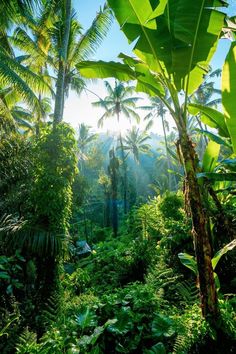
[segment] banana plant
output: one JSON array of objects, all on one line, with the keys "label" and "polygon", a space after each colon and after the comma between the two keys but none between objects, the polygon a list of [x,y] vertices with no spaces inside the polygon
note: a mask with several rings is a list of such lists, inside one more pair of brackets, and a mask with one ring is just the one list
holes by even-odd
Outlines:
[{"label": "banana plant", "polygon": [[[218,314],[217,303],[217,298],[211,261],[211,249],[207,227],[207,218],[203,203],[203,188],[196,177],[199,170],[198,160],[193,143],[187,133],[188,103],[188,97],[199,88],[204,79],[204,75],[208,73],[210,62],[215,52],[224,23],[225,15],[220,9],[228,4],[222,0],[198,0],[193,2],[188,0],[162,0],[156,1],[144,0],[140,6],[140,0],[108,0],[108,4],[112,9],[124,33],[130,43],[135,43],[133,51],[137,58],[129,57],[123,54],[119,55],[124,63],[107,63],[102,61],[81,63],[77,67],[82,75],[91,78],[100,78],[115,77],[120,80],[137,80],[136,90],[144,92],[152,96],[158,96],[170,113],[176,125],[179,135],[179,139],[177,143],[179,154],[185,168],[185,190],[186,198],[192,219],[194,243],[198,269],[203,316],[207,317],[216,318]],[[169,93],[173,103],[169,103],[165,98],[166,89]],[[180,92],[184,95],[180,98]]]},{"label": "banana plant", "polygon": [[[191,270],[197,276],[198,276],[198,272],[197,263],[194,256],[191,255],[187,253],[179,253],[178,256],[180,260],[183,265]],[[216,252],[214,256],[211,260],[213,270],[215,271],[215,269],[218,263],[222,257],[223,255],[232,250],[236,247],[236,240],[234,240],[227,244],[218,251]],[[214,271],[214,275],[215,283],[218,291],[220,288],[220,283],[218,275]]]}]

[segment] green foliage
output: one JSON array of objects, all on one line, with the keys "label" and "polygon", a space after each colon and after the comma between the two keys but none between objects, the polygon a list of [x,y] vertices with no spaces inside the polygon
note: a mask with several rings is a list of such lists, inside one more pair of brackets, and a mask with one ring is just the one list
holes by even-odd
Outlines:
[{"label": "green foliage", "polygon": [[236,149],[235,120],[233,119],[236,105],[235,106],[235,101],[233,98],[236,92],[236,86],[234,80],[231,79],[234,75],[235,67],[236,43],[233,42],[230,49],[225,61],[222,74],[222,102],[223,108],[225,115],[225,123],[228,129],[229,134],[232,142],[234,153],[236,153]]},{"label": "green foliage", "polygon": [[177,335],[173,349],[173,354],[186,354],[191,353],[191,348],[195,343],[203,341],[203,339],[209,329],[209,327],[205,321],[201,318],[201,314],[200,310],[199,305],[195,304],[195,305],[188,307],[184,313],[179,317],[178,315],[174,317],[176,327]]},{"label": "green foliage", "polygon": [[0,145],[0,195],[1,193],[0,210],[1,214],[8,213],[6,214],[11,214],[15,213],[20,214],[26,213],[29,208],[27,201],[29,204],[29,197],[31,189],[32,177],[32,144],[23,137],[18,134],[12,132],[11,134],[1,138]]},{"label": "green foliage", "polygon": [[17,342],[16,348],[16,352],[20,354],[34,354],[38,353],[38,349],[37,340],[36,334],[32,332],[27,328],[19,337],[18,344]]},{"label": "green foliage", "polygon": [[2,294],[5,293],[9,295],[13,295],[14,291],[17,289],[22,289],[24,286],[23,265],[25,261],[25,260],[19,253],[18,251],[14,256],[9,257],[5,256],[0,256],[0,274],[1,284],[0,288]]},{"label": "green foliage", "polygon": [[152,246],[145,241],[138,241],[140,240],[132,241],[129,237],[124,237],[118,240],[106,241],[97,245],[95,254],[91,255],[91,262],[88,264],[87,269],[91,275],[91,283],[93,287],[96,287],[96,290],[100,292],[107,291],[104,289],[112,289],[136,280],[143,280],[149,265],[152,252]]},{"label": "green foliage", "polygon": [[185,217],[183,209],[183,201],[181,195],[177,195],[173,193],[165,193],[162,197],[160,196],[152,199],[146,204],[141,205],[139,208],[133,210],[129,220],[130,226],[127,230],[136,237],[140,235],[141,239],[146,240],[151,239],[149,240],[156,239],[161,240],[161,245],[163,246],[171,247],[174,252],[183,245],[188,249],[192,249],[191,243],[190,230],[191,226],[189,220]]},{"label": "green foliage", "polygon": [[179,220],[183,219],[183,210],[182,212],[183,206],[183,202],[182,198],[178,195],[173,193],[169,193],[167,192],[159,202],[159,209],[162,214],[164,218],[170,218],[175,220]]},{"label": "green foliage", "polygon": [[230,299],[226,299],[224,300],[220,299],[219,302],[220,315],[219,326],[227,336],[231,338],[235,341],[236,339],[236,317],[235,313],[236,307],[236,298],[234,294],[231,294],[234,296]]},{"label": "green foliage", "polygon": [[36,145],[35,152],[37,156],[35,176],[35,184],[32,196],[32,202],[34,206],[34,217],[35,223],[41,225],[51,231],[62,234],[67,232],[69,219],[71,215],[72,193],[71,187],[77,170],[76,143],[73,130],[67,124],[63,123],[58,125],[55,129],[46,131],[41,137]]},{"label": "green foliage", "polygon": [[192,256],[186,253],[179,253],[178,256],[182,264],[194,272],[195,275],[199,274],[198,273],[197,264],[194,256]]},{"label": "green foliage", "polygon": [[86,291],[90,284],[90,276],[87,270],[86,269],[78,268],[71,274],[65,274],[63,281],[63,286],[67,288],[70,292],[76,294],[74,295],[78,295]]}]

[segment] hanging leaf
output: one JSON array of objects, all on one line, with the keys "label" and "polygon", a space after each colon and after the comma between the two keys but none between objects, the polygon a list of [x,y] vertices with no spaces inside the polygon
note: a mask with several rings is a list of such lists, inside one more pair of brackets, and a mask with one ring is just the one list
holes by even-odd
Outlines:
[{"label": "hanging leaf", "polygon": [[178,256],[182,264],[193,271],[196,276],[198,273],[196,260],[195,260],[194,256],[192,256],[186,253],[179,253]]},{"label": "hanging leaf", "polygon": [[226,58],[223,69],[222,74],[222,102],[223,108],[225,115],[225,120],[231,139],[233,146],[234,151],[236,154],[236,98],[235,100],[236,94],[236,82],[235,78],[236,74],[236,44],[235,42],[231,44],[230,50]]},{"label": "hanging leaf", "polygon": [[188,110],[190,114],[196,115],[201,112],[200,118],[203,123],[211,127],[212,128],[218,129],[219,134],[224,137],[230,137],[227,126],[225,122],[225,118],[223,114],[220,112],[210,107],[205,106],[198,104],[189,104],[188,106]]},{"label": "hanging leaf", "polygon": [[217,162],[219,155],[220,149],[220,145],[213,141],[209,141],[209,142],[204,153],[202,166],[202,170],[205,172],[213,172]]},{"label": "hanging leaf", "polygon": [[79,71],[81,75],[87,78],[106,78],[113,77],[121,81],[127,81],[134,80],[136,79],[136,75],[135,73],[128,65],[117,62],[91,61],[83,61],[76,65],[76,66]]},{"label": "hanging leaf", "polygon": [[218,263],[222,256],[228,252],[229,251],[233,250],[236,246],[236,240],[233,240],[233,241],[229,243],[222,248],[216,253],[212,259],[212,263],[213,269],[214,271]]},{"label": "hanging leaf", "polygon": [[201,134],[207,137],[211,140],[218,144],[223,145],[231,149],[232,149],[232,147],[226,139],[224,139],[217,135],[213,133],[206,130],[202,130],[197,128],[195,128],[195,132],[196,131]]}]

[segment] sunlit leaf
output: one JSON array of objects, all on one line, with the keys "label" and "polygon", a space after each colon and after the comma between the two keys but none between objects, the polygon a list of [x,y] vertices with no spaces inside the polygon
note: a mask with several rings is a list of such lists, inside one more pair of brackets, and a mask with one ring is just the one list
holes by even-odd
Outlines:
[{"label": "sunlit leaf", "polygon": [[234,151],[236,154],[236,98],[235,100],[236,94],[236,82],[235,78],[236,74],[236,43],[234,42],[231,46],[230,50],[226,58],[223,69],[222,76],[222,102],[223,108],[225,115],[225,120],[231,139],[233,146]]}]

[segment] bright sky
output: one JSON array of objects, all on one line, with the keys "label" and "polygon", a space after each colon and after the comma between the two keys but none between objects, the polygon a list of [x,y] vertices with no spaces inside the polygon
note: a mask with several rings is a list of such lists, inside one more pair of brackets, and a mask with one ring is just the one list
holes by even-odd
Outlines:
[{"label": "bright sky", "polygon": [[[74,128],[78,127],[78,124],[83,122],[97,130],[97,122],[104,112],[102,109],[93,107],[91,103],[97,100],[96,96],[89,93],[83,93],[80,97],[72,91],[66,101],[64,116],[66,121],[71,123]],[[121,51],[122,52],[132,56],[132,49],[129,45],[126,38],[120,29],[115,19],[106,38],[97,52],[95,60],[112,60],[117,61],[117,57]],[[74,0],[73,3],[78,15],[78,19],[83,26],[85,31],[89,28],[100,6],[103,6],[105,0]],[[229,41],[225,40],[220,40],[219,46],[212,63],[213,69],[221,67],[223,63],[229,47]],[[116,131],[129,129],[130,125],[126,119],[121,119],[119,126],[114,118],[104,124],[103,131]],[[89,88],[102,98],[104,98],[107,94],[102,80],[98,80],[96,84],[90,84]],[[152,129],[153,132],[162,135],[161,122],[156,122]],[[229,14],[236,14],[236,0],[230,0]],[[148,104],[147,98],[143,98],[140,102],[140,105]],[[111,83],[115,82],[111,79]]]}]

